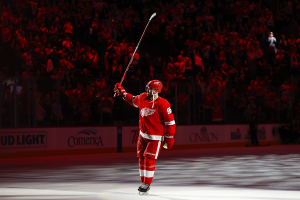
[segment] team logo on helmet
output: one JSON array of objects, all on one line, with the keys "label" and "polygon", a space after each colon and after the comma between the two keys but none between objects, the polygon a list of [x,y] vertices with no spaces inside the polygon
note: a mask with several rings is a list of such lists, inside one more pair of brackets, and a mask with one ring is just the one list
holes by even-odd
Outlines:
[{"label": "team logo on helmet", "polygon": [[155,113],[156,109],[144,108],[142,109],[141,109],[140,113],[142,117],[149,116]]}]

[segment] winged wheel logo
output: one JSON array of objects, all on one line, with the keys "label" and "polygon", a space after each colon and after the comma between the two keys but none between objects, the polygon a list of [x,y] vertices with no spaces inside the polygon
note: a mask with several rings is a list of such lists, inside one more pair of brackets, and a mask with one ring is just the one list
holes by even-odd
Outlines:
[{"label": "winged wheel logo", "polygon": [[157,109],[144,108],[142,109],[141,109],[140,113],[142,117],[148,116],[154,114],[156,110]]}]

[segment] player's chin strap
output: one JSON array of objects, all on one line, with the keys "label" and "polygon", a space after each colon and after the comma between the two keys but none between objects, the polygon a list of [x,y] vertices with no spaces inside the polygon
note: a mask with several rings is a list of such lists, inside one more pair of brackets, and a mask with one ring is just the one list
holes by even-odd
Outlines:
[{"label": "player's chin strap", "polygon": [[154,106],[154,97],[155,95],[153,89],[152,92],[153,100],[152,109]]}]

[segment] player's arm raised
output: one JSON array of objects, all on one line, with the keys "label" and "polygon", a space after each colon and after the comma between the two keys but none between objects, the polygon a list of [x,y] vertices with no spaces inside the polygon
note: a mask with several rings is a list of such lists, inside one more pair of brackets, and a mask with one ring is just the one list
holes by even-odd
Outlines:
[{"label": "player's arm raised", "polygon": [[123,99],[131,105],[137,108],[139,107],[139,96],[133,96],[133,95],[126,92],[124,88],[120,83],[116,83],[114,90],[114,91],[118,96],[119,97],[123,98]]},{"label": "player's arm raised", "polygon": [[175,141],[175,138],[174,138],[176,126],[173,113],[172,112],[171,108],[169,103],[166,103],[163,107],[163,115],[166,131],[164,138],[163,147],[166,149],[171,149]]}]

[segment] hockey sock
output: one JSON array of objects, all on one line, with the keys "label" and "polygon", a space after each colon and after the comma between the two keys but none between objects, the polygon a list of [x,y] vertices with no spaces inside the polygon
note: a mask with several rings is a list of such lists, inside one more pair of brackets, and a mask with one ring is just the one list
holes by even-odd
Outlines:
[{"label": "hockey sock", "polygon": [[146,184],[150,184],[152,183],[153,175],[154,177],[155,165],[155,160],[156,159],[152,158],[145,157],[145,165],[144,176],[145,174],[144,183]]},{"label": "hockey sock", "polygon": [[144,168],[145,170],[144,163],[144,158],[139,158],[139,170],[140,174],[141,182],[144,183]]}]

